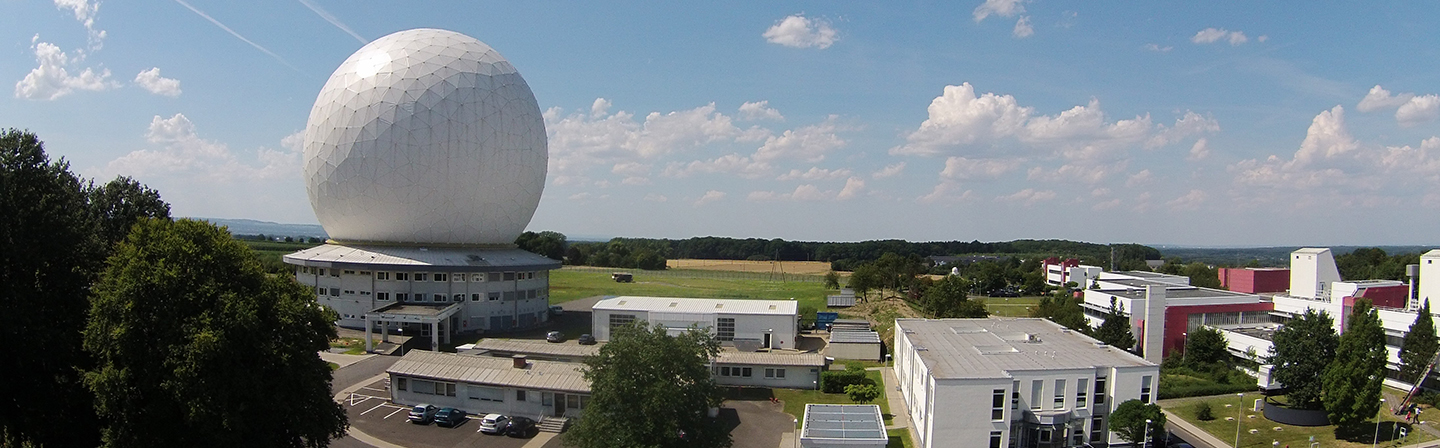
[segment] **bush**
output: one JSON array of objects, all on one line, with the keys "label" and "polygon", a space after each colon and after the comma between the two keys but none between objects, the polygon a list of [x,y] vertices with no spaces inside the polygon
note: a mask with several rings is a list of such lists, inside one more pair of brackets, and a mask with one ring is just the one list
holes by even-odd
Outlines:
[{"label": "bush", "polygon": [[1162,388],[1157,395],[1159,399],[1183,398],[1188,397],[1219,395],[1227,395],[1242,392],[1252,392],[1256,390],[1256,385],[1250,385],[1222,384],[1211,383],[1201,383]]},{"label": "bush", "polygon": [[1208,402],[1201,402],[1197,407],[1196,414],[1196,418],[1202,421],[1210,421],[1215,419],[1215,418],[1212,412],[1212,409]]},{"label": "bush", "polygon": [[[876,399],[880,394],[880,390],[872,383],[868,384],[852,384],[845,387],[845,392],[853,402],[860,403],[867,403]],[[869,383],[867,378],[867,383]]]},{"label": "bush", "polygon": [[822,392],[836,394],[843,393],[847,393],[846,387],[855,384],[873,384],[873,381],[866,377],[864,367],[857,364],[851,364],[843,371],[827,371],[822,373],[821,378],[821,386]]}]

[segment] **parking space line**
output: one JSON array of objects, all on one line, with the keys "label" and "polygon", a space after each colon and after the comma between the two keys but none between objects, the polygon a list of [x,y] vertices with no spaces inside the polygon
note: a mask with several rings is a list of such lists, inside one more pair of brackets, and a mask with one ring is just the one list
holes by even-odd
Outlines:
[{"label": "parking space line", "polygon": [[[365,396],[361,395],[352,395],[350,402],[350,406],[354,407],[361,403],[362,403],[376,397]],[[357,401],[356,398],[358,397],[364,397]]]},{"label": "parking space line", "polygon": [[383,393],[388,391],[384,389],[375,388],[371,387],[366,386],[368,387],[363,387],[360,389],[365,390],[369,390],[378,392],[382,392]]},{"label": "parking space line", "polygon": [[385,416],[384,418],[387,419],[392,416],[398,413],[407,409],[408,408],[402,407],[397,407],[397,409],[391,413]]},{"label": "parking space line", "polygon": [[379,408],[384,407],[388,404],[386,403],[382,403],[368,410],[361,413],[360,415],[364,415],[371,411],[372,411]]}]

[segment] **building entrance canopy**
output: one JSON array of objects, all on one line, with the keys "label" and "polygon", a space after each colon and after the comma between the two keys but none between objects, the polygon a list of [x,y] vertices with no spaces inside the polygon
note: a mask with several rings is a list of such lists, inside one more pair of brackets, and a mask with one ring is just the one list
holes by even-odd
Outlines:
[{"label": "building entrance canopy", "polygon": [[382,341],[388,341],[388,322],[410,323],[416,323],[430,326],[431,344],[431,349],[437,352],[441,337],[441,328],[443,323],[444,333],[443,342],[449,343],[452,330],[449,319],[461,310],[462,303],[457,303],[450,305],[422,305],[402,303],[396,303],[377,308],[365,314],[366,352],[373,351],[373,342],[371,337],[374,326],[377,322],[381,324]]}]

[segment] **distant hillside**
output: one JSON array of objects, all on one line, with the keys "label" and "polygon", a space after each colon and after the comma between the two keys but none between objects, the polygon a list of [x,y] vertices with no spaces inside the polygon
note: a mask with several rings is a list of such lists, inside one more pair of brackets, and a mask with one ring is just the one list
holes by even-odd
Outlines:
[{"label": "distant hillside", "polygon": [[307,224],[285,224],[247,219],[194,218],[190,218],[210,222],[217,225],[226,226],[232,235],[254,235],[263,234],[268,236],[315,237],[324,239],[328,236],[322,226]]}]

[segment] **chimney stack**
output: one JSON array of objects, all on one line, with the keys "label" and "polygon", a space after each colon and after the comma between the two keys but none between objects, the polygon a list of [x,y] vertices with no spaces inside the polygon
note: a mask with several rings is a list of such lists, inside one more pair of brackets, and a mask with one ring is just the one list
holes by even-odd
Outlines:
[{"label": "chimney stack", "polygon": [[527,357],[524,355],[513,355],[512,358],[513,364],[513,368],[520,369],[525,369],[527,366]]}]

